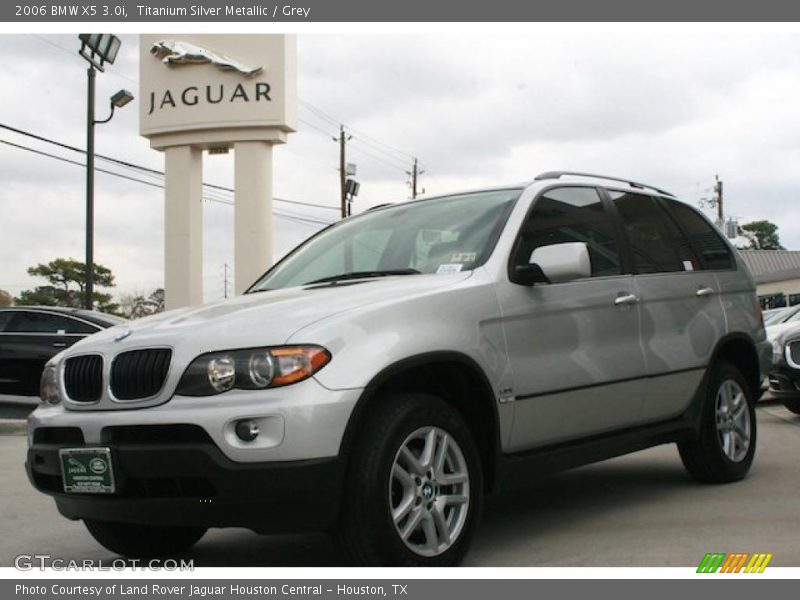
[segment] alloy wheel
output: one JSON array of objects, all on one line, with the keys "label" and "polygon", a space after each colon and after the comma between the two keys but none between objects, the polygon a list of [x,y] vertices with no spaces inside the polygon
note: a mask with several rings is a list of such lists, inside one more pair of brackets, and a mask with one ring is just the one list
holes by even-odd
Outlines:
[{"label": "alloy wheel", "polygon": [[721,384],[716,395],[715,413],[717,433],[721,448],[728,459],[734,462],[741,462],[746,456],[750,447],[751,439],[751,428],[750,413],[746,396],[739,384],[731,379],[724,379]]},{"label": "alloy wheel", "polygon": [[431,557],[442,554],[456,542],[466,523],[469,508],[470,490],[469,472],[465,458],[458,444],[452,436],[440,428],[431,426],[418,429],[407,437],[396,454],[393,462],[389,485],[389,508],[397,532],[408,549],[421,556]]}]

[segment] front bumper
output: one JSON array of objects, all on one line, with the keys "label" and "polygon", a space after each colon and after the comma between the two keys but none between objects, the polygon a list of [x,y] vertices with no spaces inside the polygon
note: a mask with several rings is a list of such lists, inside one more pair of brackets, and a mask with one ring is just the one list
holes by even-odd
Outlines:
[{"label": "front bumper", "polygon": [[173,429],[180,441],[155,441],[157,436],[140,427],[125,430],[105,445],[111,448],[117,493],[109,495],[63,493],[58,450],[63,447],[79,447],[68,436],[66,430],[54,433],[29,447],[26,466],[29,478],[37,489],[54,497],[60,513],[69,519],[91,519],[143,524],[215,527],[245,527],[261,533],[273,533],[328,530],[335,525],[342,491],[343,467],[340,458],[285,462],[255,463],[236,463],[227,458],[210,439],[204,439],[198,430]]},{"label": "front bumper", "polygon": [[769,374],[769,390],[772,395],[779,398],[800,397],[800,370],[791,367],[782,360],[773,366]]},{"label": "front bumper", "polygon": [[[164,404],[136,409],[133,403],[114,410],[67,410],[62,406],[41,406],[29,417],[29,446],[26,467],[30,481],[39,491],[53,496],[60,512],[69,519],[90,519],[147,524],[216,527],[244,527],[265,533],[327,530],[335,524],[342,488],[343,469],[340,448],[346,425],[362,390],[329,390],[312,378],[291,386],[259,391],[234,391],[210,397],[174,397]],[[117,491],[109,495],[64,493],[58,449],[98,446],[111,448]],[[235,435],[235,424],[242,419],[258,421],[260,433],[252,442],[244,442]]]},{"label": "front bumper", "polygon": [[[29,444],[33,443],[38,431],[56,428],[78,428],[86,444],[95,445],[103,443],[109,429],[138,426],[189,425],[198,427],[205,431],[223,455],[232,461],[241,463],[282,462],[337,457],[344,432],[353,409],[361,394],[361,389],[330,390],[311,378],[294,385],[258,391],[233,390],[216,396],[200,397],[175,396],[163,404],[139,408],[132,402],[114,410],[66,410],[63,405],[39,407],[28,419]],[[256,420],[261,431],[257,439],[251,442],[243,442],[235,434],[235,424],[242,419]]]}]

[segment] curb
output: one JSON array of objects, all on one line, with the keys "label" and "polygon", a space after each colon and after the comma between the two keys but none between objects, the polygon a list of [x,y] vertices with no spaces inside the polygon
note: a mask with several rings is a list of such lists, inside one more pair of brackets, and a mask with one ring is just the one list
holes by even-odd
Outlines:
[{"label": "curb", "polygon": [[0,436],[23,436],[27,435],[27,421],[22,419],[0,419]]}]

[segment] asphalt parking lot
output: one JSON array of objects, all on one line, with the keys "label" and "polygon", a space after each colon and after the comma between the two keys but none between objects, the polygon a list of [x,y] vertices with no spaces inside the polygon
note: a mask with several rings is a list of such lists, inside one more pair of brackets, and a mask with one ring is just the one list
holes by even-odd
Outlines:
[{"label": "asphalt parking lot", "polygon": [[[535,483],[525,492],[494,498],[490,502],[466,565],[475,566],[696,566],[707,552],[773,552],[772,566],[800,566],[800,517],[797,510],[800,486],[800,418],[776,403],[762,403],[758,409],[759,437],[755,463],[747,480],[725,486],[707,486],[694,483],[685,473],[674,446],[664,446],[557,475]],[[32,490],[23,471],[25,440],[24,436],[0,436],[0,471],[5,474],[0,490],[0,522],[5,535],[0,536],[0,566],[11,566],[17,554],[46,554],[65,559],[111,559],[116,558],[96,544],[80,523],[60,518],[51,499]],[[343,562],[335,544],[326,536],[314,535],[264,537],[239,529],[210,531],[188,555],[199,566],[338,566]]]}]

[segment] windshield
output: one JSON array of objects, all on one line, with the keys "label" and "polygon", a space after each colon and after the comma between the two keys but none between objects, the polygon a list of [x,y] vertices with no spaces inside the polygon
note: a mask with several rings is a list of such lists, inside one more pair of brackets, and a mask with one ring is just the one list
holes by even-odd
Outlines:
[{"label": "windshield", "polygon": [[515,200],[519,197],[521,190],[514,189],[458,195],[406,203],[378,210],[341,222],[306,241],[272,269],[247,291],[255,292],[351,278],[426,273],[449,273],[473,269],[487,260]]}]

